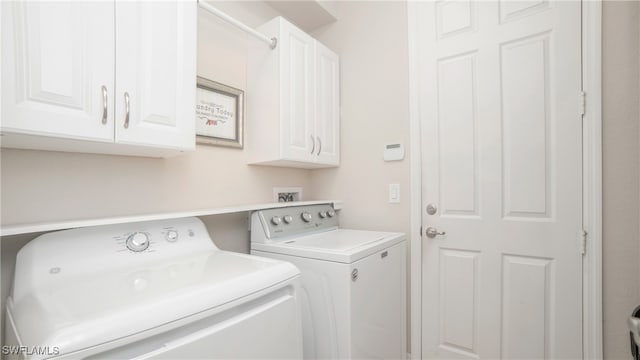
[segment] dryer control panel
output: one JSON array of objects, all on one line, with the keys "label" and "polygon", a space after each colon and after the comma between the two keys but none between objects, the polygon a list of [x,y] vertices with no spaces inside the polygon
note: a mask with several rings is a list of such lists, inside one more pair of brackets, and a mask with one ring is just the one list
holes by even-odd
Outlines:
[{"label": "dryer control panel", "polygon": [[200,254],[217,250],[201,220],[197,218],[181,218],[175,219],[107,225],[66,230],[43,234],[25,245],[18,254],[15,280],[21,283],[14,296],[19,296],[20,292],[27,293],[34,287],[43,286],[54,286],[58,283],[65,283],[66,279],[97,272],[110,271],[114,273],[134,266],[141,267],[154,263],[167,263],[178,257],[193,254]]},{"label": "dryer control panel", "polygon": [[264,242],[268,240],[280,239],[307,233],[334,229],[338,227],[338,216],[332,204],[321,204],[319,205],[312,205],[294,206],[262,210],[253,213],[251,219],[251,241]]},{"label": "dryer control panel", "polygon": [[117,245],[114,250],[118,252],[141,253],[161,252],[165,251],[172,254],[176,251],[190,251],[192,247],[200,247],[199,242],[204,240],[204,244],[208,245],[211,241],[206,230],[203,230],[201,222],[196,218],[188,218],[186,219],[175,219],[162,221],[134,223],[127,226],[121,225],[119,233],[117,228],[113,228],[113,233],[111,237]]}]

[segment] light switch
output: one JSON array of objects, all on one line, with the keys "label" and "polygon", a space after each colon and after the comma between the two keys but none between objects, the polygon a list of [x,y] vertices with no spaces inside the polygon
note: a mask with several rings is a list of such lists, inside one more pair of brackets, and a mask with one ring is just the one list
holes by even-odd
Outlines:
[{"label": "light switch", "polygon": [[389,203],[400,203],[400,185],[398,184],[389,184]]}]

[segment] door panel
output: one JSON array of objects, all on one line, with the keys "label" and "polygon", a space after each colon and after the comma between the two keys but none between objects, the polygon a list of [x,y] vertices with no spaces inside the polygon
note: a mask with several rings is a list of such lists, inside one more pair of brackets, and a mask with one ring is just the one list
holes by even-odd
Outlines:
[{"label": "door panel", "polygon": [[422,146],[423,210],[430,203],[438,208],[434,215],[423,213],[423,227],[432,227],[446,234],[423,238],[422,354],[424,358],[494,359],[499,358],[580,358],[582,354],[582,258],[579,245],[582,226],[582,126],[578,100],[581,89],[580,2],[511,2],[440,1],[416,4],[418,75]]},{"label": "door panel", "polygon": [[500,19],[502,23],[504,23],[513,20],[517,20],[518,18],[525,17],[535,12],[548,9],[550,4],[549,1],[509,1],[501,0],[500,3]]},{"label": "door panel", "polygon": [[108,106],[112,104],[114,89],[114,61],[113,57],[114,37],[113,17],[115,4],[106,2],[2,2],[2,13],[2,125],[3,129],[21,133],[51,135],[111,142],[113,138],[113,112],[111,107],[104,112],[104,94]]},{"label": "door panel", "polygon": [[[145,145],[173,148],[193,149],[196,143],[193,134],[195,123],[195,94],[196,18],[196,4],[193,0],[185,2],[116,2],[116,115],[116,141],[121,143]],[[125,126],[127,109],[125,94],[129,96],[129,126]]]},{"label": "door panel", "polygon": [[551,331],[550,327],[553,319],[550,318],[552,304],[551,295],[551,282],[554,277],[553,259],[508,255],[503,255],[502,287],[503,291],[502,296],[503,309],[502,316],[502,356],[506,359],[520,359],[524,358],[545,359],[552,357],[549,338]]},{"label": "door panel", "polygon": [[527,218],[549,218],[553,206],[550,188],[553,168],[550,162],[551,152],[549,148],[551,139],[549,123],[549,73],[548,69],[549,59],[548,45],[550,33],[532,38],[518,39],[500,47],[502,90],[502,126],[503,130],[502,143],[504,216],[509,217],[513,216]]},{"label": "door panel", "polygon": [[441,339],[441,343],[444,348],[448,348],[453,352],[467,354],[472,357],[477,356],[478,350],[477,318],[478,312],[478,262],[479,252],[465,251],[441,248],[439,256],[440,267],[439,282],[439,298],[440,310],[439,328]]},{"label": "door panel", "polygon": [[467,0],[468,1],[441,1],[436,4],[436,15],[435,17],[437,29],[437,37],[440,39],[450,36],[454,36],[465,32],[475,30],[475,3]]},{"label": "door panel", "polygon": [[475,81],[476,73],[476,61],[477,53],[473,53],[447,58],[438,62],[438,96],[439,113],[438,126],[440,130],[440,160],[441,206],[443,215],[464,216],[478,216],[478,177],[476,124],[477,120],[476,107],[477,97]]}]

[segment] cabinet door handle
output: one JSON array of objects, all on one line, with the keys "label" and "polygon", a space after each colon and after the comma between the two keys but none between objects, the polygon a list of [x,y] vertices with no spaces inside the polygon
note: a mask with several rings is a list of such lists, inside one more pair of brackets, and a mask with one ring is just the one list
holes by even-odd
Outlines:
[{"label": "cabinet door handle", "polygon": [[124,94],[125,106],[125,113],[124,128],[128,130],[129,124],[130,104],[130,98],[128,92],[125,92]]},{"label": "cabinet door handle", "polygon": [[320,155],[322,147],[321,139],[318,136],[317,138],[319,146],[319,148],[317,154],[318,155]]},{"label": "cabinet door handle", "polygon": [[103,85],[101,89],[102,91],[103,105],[102,124],[107,124],[108,108],[107,90],[106,86]]},{"label": "cabinet door handle", "polygon": [[313,154],[314,154],[315,150],[315,140],[313,136],[314,135],[310,135],[310,137],[312,141],[312,148],[310,153]]}]

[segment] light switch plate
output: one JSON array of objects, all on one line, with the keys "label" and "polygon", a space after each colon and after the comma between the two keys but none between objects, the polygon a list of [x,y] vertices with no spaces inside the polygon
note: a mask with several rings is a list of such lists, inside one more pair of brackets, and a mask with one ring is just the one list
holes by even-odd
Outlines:
[{"label": "light switch plate", "polygon": [[400,203],[400,185],[398,184],[389,184],[389,203]]}]

